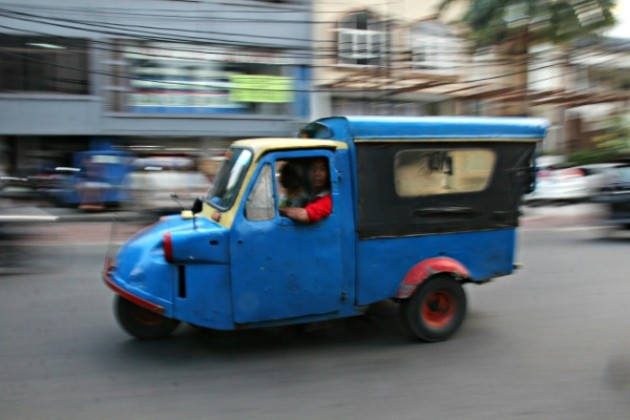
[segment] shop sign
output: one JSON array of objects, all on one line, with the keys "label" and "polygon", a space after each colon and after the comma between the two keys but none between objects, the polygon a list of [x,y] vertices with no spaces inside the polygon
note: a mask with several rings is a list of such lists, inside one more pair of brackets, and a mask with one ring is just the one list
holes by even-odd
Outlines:
[{"label": "shop sign", "polygon": [[125,48],[125,57],[129,64],[128,70],[130,78],[128,83],[127,110],[133,112],[186,113],[244,113],[249,109],[248,103],[289,103],[293,101],[293,78],[258,73],[281,72],[281,67],[272,65],[282,63],[281,58],[276,54],[263,51],[245,51],[219,47],[156,43]]},{"label": "shop sign", "polygon": [[278,76],[234,74],[229,77],[231,84],[230,95],[230,99],[234,102],[267,103],[288,103],[293,101],[293,79],[289,77]]}]

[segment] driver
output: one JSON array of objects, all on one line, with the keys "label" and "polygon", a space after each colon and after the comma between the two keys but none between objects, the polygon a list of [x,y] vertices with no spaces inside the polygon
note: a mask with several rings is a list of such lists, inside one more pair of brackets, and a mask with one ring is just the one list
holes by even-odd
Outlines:
[{"label": "driver", "polygon": [[312,190],[311,198],[306,206],[302,207],[287,207],[283,206],[278,209],[281,215],[302,223],[315,223],[328,217],[332,212],[332,200],[330,186],[330,181],[328,159],[324,157],[317,157],[312,160],[308,171],[308,175]]}]

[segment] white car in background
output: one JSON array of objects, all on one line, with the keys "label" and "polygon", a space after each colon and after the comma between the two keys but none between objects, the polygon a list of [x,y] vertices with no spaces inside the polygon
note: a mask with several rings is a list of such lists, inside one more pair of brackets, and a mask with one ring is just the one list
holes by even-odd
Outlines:
[{"label": "white car in background", "polygon": [[135,170],[128,175],[127,184],[131,191],[132,196],[130,210],[162,214],[176,213],[184,209],[190,209],[196,197],[205,197],[208,190],[212,185],[207,176],[200,171],[196,170],[196,165],[194,159],[183,157],[155,156],[157,157],[139,158],[133,164]]},{"label": "white car in background", "polygon": [[597,195],[600,189],[607,184],[614,176],[616,167],[621,165],[617,163],[600,163],[566,167],[552,167],[538,169],[536,179],[535,190],[523,198],[526,205],[540,205],[552,203],[562,203],[586,201]]}]

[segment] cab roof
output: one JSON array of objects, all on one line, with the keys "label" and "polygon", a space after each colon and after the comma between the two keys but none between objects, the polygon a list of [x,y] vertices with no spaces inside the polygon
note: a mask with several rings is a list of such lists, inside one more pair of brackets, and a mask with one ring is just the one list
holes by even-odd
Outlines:
[{"label": "cab roof", "polygon": [[519,140],[528,139],[535,140],[543,138],[549,126],[549,122],[545,119],[524,117],[474,117],[452,116],[416,117],[362,116],[335,116],[316,120],[306,125],[300,133],[301,137],[341,140],[347,142],[359,139],[364,140],[368,139],[381,140],[389,139],[393,140],[408,139],[453,139],[468,140],[484,139]]},{"label": "cab roof", "polygon": [[235,141],[233,145],[237,147],[244,147],[252,149],[255,153],[257,155],[263,152],[274,150],[319,148],[342,149],[347,149],[347,144],[343,142],[327,140],[317,139],[287,138],[254,138],[252,139],[244,139]]}]

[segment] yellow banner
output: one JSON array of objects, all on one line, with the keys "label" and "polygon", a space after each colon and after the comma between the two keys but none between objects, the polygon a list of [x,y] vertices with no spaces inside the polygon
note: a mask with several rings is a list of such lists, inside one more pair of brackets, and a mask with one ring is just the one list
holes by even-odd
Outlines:
[{"label": "yellow banner", "polygon": [[234,102],[278,103],[288,103],[293,101],[293,79],[289,77],[261,75],[252,75],[236,74],[230,76],[231,89],[230,90],[230,100]]}]

